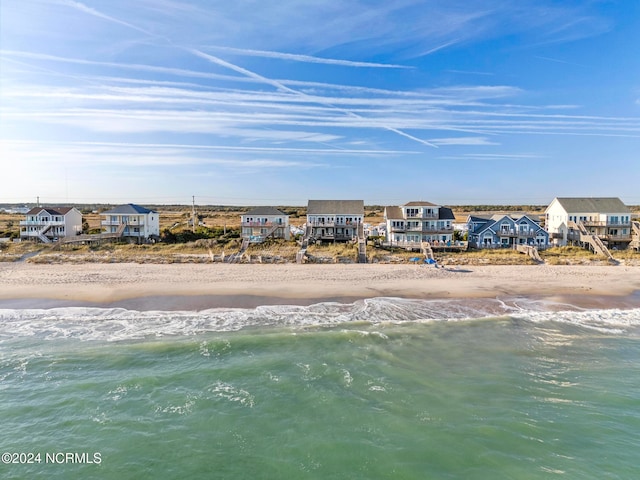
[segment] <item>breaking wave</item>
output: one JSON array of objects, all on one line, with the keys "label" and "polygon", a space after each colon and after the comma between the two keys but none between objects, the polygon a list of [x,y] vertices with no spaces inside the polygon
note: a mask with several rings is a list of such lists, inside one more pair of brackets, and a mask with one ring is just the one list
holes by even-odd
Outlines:
[{"label": "breaking wave", "polygon": [[621,333],[640,330],[640,309],[582,309],[574,306],[527,299],[502,300],[498,299],[432,300],[406,299],[381,297],[361,300],[347,304],[328,302],[306,306],[284,305],[261,306],[254,308],[218,308],[199,311],[141,311],[116,308],[72,307],[44,309],[0,309],[0,344],[15,337],[33,337],[43,339],[70,339],[111,341],[143,339],[152,337],[197,335],[208,332],[227,332],[250,328],[276,327],[298,328],[342,326],[353,324],[368,324],[372,325],[467,320],[494,318],[510,318],[534,323],[560,322],[607,333]]}]

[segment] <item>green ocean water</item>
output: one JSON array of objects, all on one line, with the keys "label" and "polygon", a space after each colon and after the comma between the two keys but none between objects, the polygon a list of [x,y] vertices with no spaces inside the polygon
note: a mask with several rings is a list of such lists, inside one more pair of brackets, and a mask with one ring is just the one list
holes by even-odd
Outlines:
[{"label": "green ocean water", "polygon": [[[93,322],[98,332],[113,332],[88,339],[76,334],[70,320],[54,329],[50,312],[39,312],[44,324],[20,335],[0,329],[0,449],[3,453],[0,478],[33,479],[201,479],[626,479],[640,478],[640,309],[623,312],[524,312],[494,317],[420,321],[362,321],[309,325],[250,326],[237,331],[188,330],[189,335],[122,335],[99,321],[96,312],[86,313],[81,322]],[[399,308],[395,303],[374,309],[382,317]],[[22,313],[0,315],[3,325],[12,325]],[[128,312],[126,331],[136,324],[135,312]],[[166,323],[176,319],[175,314],[165,312]],[[258,309],[251,316],[267,315]]]}]

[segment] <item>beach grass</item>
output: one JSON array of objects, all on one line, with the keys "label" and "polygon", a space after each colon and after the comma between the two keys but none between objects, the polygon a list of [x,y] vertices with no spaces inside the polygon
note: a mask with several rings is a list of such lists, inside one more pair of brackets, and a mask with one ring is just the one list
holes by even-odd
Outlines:
[{"label": "beach grass", "polygon": [[[201,263],[218,262],[240,250],[241,238],[221,239],[204,239],[183,243],[130,244],[126,243],[105,243],[93,245],[59,245],[28,242],[9,242],[0,244],[0,262],[12,262],[22,260],[36,264],[85,263]],[[529,257],[510,248],[460,251],[434,251],[435,259],[442,265],[531,265],[536,263]],[[294,240],[288,241],[270,239],[262,243],[250,245],[241,259],[240,263],[295,263],[299,246]],[[607,265],[607,259],[581,247],[554,247],[539,252],[546,265]],[[307,263],[355,263],[357,259],[357,247],[352,243],[325,243],[321,245],[312,244],[307,250]],[[387,250],[369,245],[367,249],[367,263],[414,263],[416,258],[424,258],[421,253],[401,249]],[[627,265],[640,265],[640,253],[632,250],[611,250],[615,259]]]},{"label": "beach grass", "polygon": [[508,248],[499,248],[497,249],[490,249],[472,250],[461,252],[437,252],[433,255],[439,263],[443,265],[532,265],[536,263],[528,256],[524,254]]}]

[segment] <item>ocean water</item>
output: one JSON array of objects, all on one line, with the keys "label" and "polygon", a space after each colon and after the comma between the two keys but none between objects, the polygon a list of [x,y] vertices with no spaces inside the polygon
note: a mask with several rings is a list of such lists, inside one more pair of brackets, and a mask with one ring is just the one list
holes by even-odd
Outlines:
[{"label": "ocean water", "polygon": [[536,479],[640,479],[640,308],[627,305],[622,308],[580,308],[569,303],[527,299],[491,300],[416,300],[377,298],[345,304],[324,303],[307,306],[277,305],[243,309],[217,308],[195,312],[81,307],[0,310],[0,478],[7,479]]}]

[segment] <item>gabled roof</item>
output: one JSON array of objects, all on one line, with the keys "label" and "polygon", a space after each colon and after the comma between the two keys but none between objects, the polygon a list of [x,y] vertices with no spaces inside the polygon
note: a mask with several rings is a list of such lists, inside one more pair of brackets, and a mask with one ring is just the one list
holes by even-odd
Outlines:
[{"label": "gabled roof", "polygon": [[132,204],[127,204],[125,205],[120,205],[108,211],[102,212],[101,215],[120,214],[140,214],[157,213],[154,211],[138,205]]},{"label": "gabled roof", "polygon": [[267,206],[260,206],[250,210],[242,215],[257,215],[278,216],[287,216],[286,214],[277,209],[273,207]]},{"label": "gabled roof", "polygon": [[491,221],[491,217],[485,216],[469,215],[467,221],[468,222],[470,221],[475,223],[482,222],[487,222]]},{"label": "gabled roof", "polygon": [[364,200],[309,200],[308,202],[307,215],[322,214],[335,214],[342,215],[347,214],[360,215],[364,215]]},{"label": "gabled roof", "polygon": [[617,197],[556,197],[555,199],[564,209],[568,213],[631,213],[630,209]]},{"label": "gabled roof", "polygon": [[61,215],[63,216],[76,207],[34,207],[27,212],[26,215],[36,215],[41,212],[45,211],[51,215]]},{"label": "gabled roof", "polygon": [[538,223],[526,215],[522,215],[518,217],[514,217],[504,214],[498,214],[491,217],[492,218],[487,218],[474,216],[470,216],[468,221],[479,224],[477,229],[469,233],[476,235],[478,235],[488,230],[494,233],[498,233],[495,227],[502,222],[505,218],[515,226],[519,225],[524,218],[527,224],[538,229],[537,231],[546,233]]},{"label": "gabled roof", "polygon": [[488,230],[495,234],[497,232],[496,228],[497,224],[501,224],[506,217],[511,224],[515,223],[513,218],[508,215],[494,215],[489,219],[487,219],[486,223],[478,226],[478,229],[471,232],[474,234],[480,234]]},{"label": "gabled roof", "polygon": [[70,211],[76,208],[74,207],[55,207],[57,208],[55,209],[63,215],[65,215]]}]

